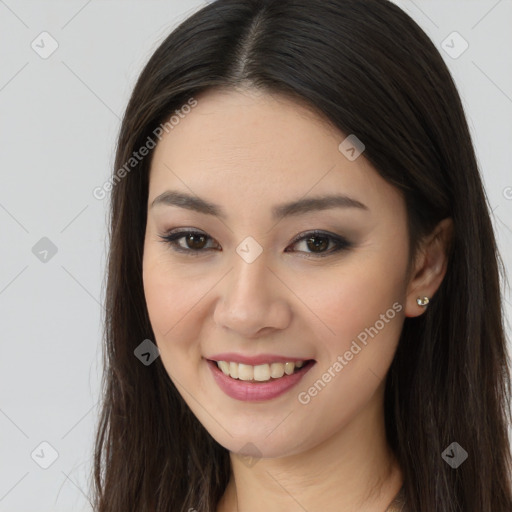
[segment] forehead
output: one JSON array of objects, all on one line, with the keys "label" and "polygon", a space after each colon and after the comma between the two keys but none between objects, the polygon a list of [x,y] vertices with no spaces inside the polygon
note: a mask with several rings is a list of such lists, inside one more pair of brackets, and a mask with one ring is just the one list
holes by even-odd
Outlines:
[{"label": "forehead", "polygon": [[184,190],[206,197],[215,197],[218,203],[247,199],[247,204],[265,204],[267,199],[272,202],[296,199],[312,192],[321,194],[337,192],[366,197],[364,202],[380,203],[389,199],[394,202],[399,196],[398,191],[379,176],[362,154],[352,162],[339,151],[339,146],[347,136],[336,128],[327,120],[304,104],[283,96],[253,91],[215,90],[196,96],[197,105],[186,114],[181,115],[179,121],[169,132],[164,134],[154,151],[150,174],[150,201],[167,188]]}]

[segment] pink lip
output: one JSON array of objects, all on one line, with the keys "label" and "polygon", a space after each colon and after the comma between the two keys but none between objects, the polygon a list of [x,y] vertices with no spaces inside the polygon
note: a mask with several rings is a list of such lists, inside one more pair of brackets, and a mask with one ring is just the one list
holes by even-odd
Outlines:
[{"label": "pink lip", "polygon": [[272,399],[286,392],[296,385],[309,370],[313,367],[316,362],[311,360],[300,369],[291,375],[285,375],[278,379],[272,379],[266,382],[259,382],[243,381],[229,377],[222,372],[214,361],[207,360],[207,363],[211,370],[214,378],[219,386],[226,394],[232,398],[243,401],[263,401]]},{"label": "pink lip", "polygon": [[205,359],[217,361],[235,362],[254,366],[262,364],[277,362],[282,363],[304,361],[311,359],[312,358],[301,358],[293,356],[283,356],[272,354],[261,354],[254,356],[250,356],[234,353],[223,353],[219,354],[215,354]]}]

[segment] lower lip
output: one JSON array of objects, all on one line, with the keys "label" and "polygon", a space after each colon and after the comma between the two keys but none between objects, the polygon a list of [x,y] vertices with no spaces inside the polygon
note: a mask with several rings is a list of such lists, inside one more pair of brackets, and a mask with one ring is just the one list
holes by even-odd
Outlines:
[{"label": "lower lip", "polygon": [[218,385],[226,394],[232,398],[243,401],[263,401],[272,399],[283,394],[297,384],[315,363],[313,360],[310,361],[297,371],[290,375],[284,375],[283,377],[264,382],[253,382],[234,379],[224,374],[218,367],[216,362],[206,360]]}]

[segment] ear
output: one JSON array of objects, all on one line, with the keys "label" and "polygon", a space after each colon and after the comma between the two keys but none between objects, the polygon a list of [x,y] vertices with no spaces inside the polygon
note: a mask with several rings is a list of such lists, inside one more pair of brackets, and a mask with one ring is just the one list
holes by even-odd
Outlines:
[{"label": "ear", "polygon": [[418,305],[417,298],[429,297],[430,301],[441,284],[447,270],[449,247],[452,239],[453,229],[453,222],[451,218],[445,218],[437,225],[431,234],[422,241],[418,250],[407,288],[406,298],[405,313],[405,317],[415,317],[420,315],[425,311],[426,307]]}]

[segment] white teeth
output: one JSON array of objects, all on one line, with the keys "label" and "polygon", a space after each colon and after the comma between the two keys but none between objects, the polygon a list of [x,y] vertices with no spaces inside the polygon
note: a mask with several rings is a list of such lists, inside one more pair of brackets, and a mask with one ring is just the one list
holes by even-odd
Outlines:
[{"label": "white teeth", "polygon": [[230,362],[229,365],[229,374],[235,378],[238,378],[239,373],[238,372],[238,364],[233,362]]},{"label": "white teeth", "polygon": [[284,366],[284,370],[287,375],[291,375],[293,373],[295,366],[295,364],[291,362],[286,362]]},{"label": "white teeth", "polygon": [[279,378],[283,376],[285,372],[283,363],[272,363],[270,366],[270,373],[272,378]]},{"label": "white teeth", "polygon": [[249,365],[243,364],[239,364],[238,367],[238,379],[246,381],[249,380],[253,380],[253,367]]},{"label": "white teeth", "polygon": [[270,379],[270,368],[268,364],[262,364],[264,365],[260,365],[254,366],[253,372],[254,376],[254,380],[259,381],[266,381]]},{"label": "white teeth", "polygon": [[272,378],[281,378],[284,374],[290,375],[295,372],[295,368],[300,368],[304,365],[304,361],[295,362],[278,363],[264,364],[253,366],[234,362],[218,361],[217,365],[224,374],[236,379],[247,381],[253,380],[263,382],[268,381]]},{"label": "white teeth", "polygon": [[224,374],[229,375],[230,373],[230,364],[224,361],[220,361],[216,363],[218,366]]}]

